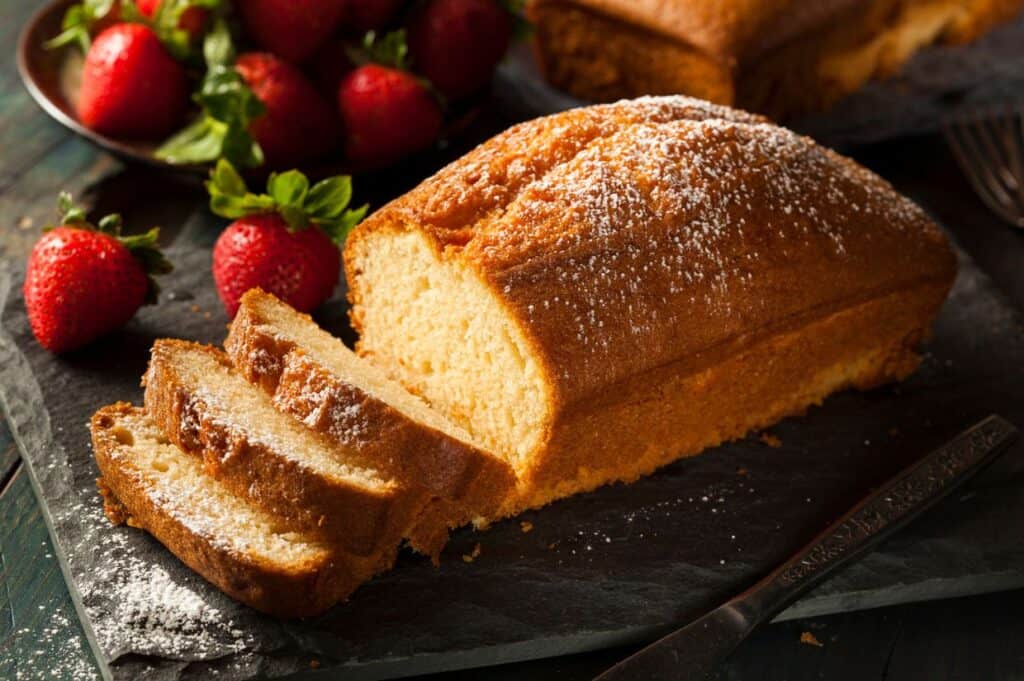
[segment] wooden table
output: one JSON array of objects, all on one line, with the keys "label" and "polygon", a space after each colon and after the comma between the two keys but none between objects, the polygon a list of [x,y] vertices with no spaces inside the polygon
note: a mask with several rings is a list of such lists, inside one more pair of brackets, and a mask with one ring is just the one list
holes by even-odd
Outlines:
[{"label": "wooden table", "polygon": [[[994,681],[1024,678],[1024,591],[1012,592],[789,622],[768,627],[748,642],[720,672],[721,679],[984,679]],[[130,230],[160,224],[167,241],[205,203],[201,189],[196,182],[173,180],[147,169],[128,167],[61,128],[38,109],[21,86],[16,73],[13,52],[18,30],[38,4],[24,0],[8,0],[0,9],[0,41],[8,47],[0,64],[0,258],[25,259],[42,226],[54,220],[57,191],[69,190],[98,214],[115,210],[123,213]],[[0,679],[58,679],[91,680],[100,678],[73,607],[36,502],[7,426],[0,422]],[[1024,237],[997,223],[970,194],[938,138],[922,138],[860,150],[858,156],[932,211],[941,220],[1019,308],[1024,310]],[[629,651],[615,650],[449,675],[437,678],[554,679],[587,679]],[[432,168],[422,165],[406,169],[400,176],[357,179],[357,188],[375,204],[407,187]],[[482,138],[507,124],[499,112],[489,111],[471,138]],[[800,643],[803,632],[810,632],[822,646]],[[206,241],[216,236],[207,232],[193,236]],[[1024,367],[1007,367],[1023,376]]]}]

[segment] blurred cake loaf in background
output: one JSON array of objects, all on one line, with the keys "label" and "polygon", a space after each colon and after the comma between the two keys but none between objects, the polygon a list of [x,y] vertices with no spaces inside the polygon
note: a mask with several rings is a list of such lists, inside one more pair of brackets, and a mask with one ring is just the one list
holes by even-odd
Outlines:
[{"label": "blurred cake loaf in background", "polygon": [[814,2],[791,0],[530,0],[527,12],[536,27],[535,42],[540,67],[551,84],[587,101],[607,101],[646,94],[685,94],[764,113],[778,120],[823,110],[869,81],[893,75],[918,50],[934,43],[963,44],[975,40],[993,27],[1014,19],[1024,8],[1024,0],[821,0]]}]

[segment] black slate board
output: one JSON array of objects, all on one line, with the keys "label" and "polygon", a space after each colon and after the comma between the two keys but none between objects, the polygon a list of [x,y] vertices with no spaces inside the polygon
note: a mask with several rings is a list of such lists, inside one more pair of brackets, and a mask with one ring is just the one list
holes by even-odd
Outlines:
[{"label": "black slate board", "polygon": [[[996,411],[1024,425],[1024,387],[1017,378],[1024,356],[1021,321],[983,275],[965,259],[954,291],[938,323],[923,368],[903,385],[864,393],[844,393],[771,430],[783,443],[774,449],[752,437],[675,464],[631,486],[616,485],[498,524],[485,533],[456,532],[438,570],[414,555],[403,556],[395,570],[360,589],[349,603],[309,621],[286,623],[258,615],[214,591],[141,531],[110,527],[102,517],[85,423],[95,408],[117,399],[140,400],[139,379],[153,338],[169,335],[219,343],[227,323],[209,280],[209,250],[172,252],[178,269],[165,283],[165,301],[144,311],[122,332],[71,355],[56,359],[35,345],[25,319],[17,267],[0,272],[0,398],[29,468],[78,609],[107,676],[115,679],[248,678],[303,672],[316,678],[380,678],[562,654],[652,638],[738,591],[775,565],[878,482],[983,416]],[[1019,444],[962,494],[949,500],[873,554],[814,591],[783,615],[794,617],[1024,586],[1024,446]],[[328,304],[321,321],[344,336],[342,303]],[[470,564],[461,559],[479,541],[483,552]],[[523,533],[519,520],[532,522],[532,532]]]}]

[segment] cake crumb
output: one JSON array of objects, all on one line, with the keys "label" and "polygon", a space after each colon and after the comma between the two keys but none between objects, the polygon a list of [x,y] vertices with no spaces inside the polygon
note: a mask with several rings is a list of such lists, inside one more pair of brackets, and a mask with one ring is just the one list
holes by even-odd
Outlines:
[{"label": "cake crumb", "polygon": [[467,563],[472,563],[475,559],[481,555],[482,549],[481,545],[478,541],[474,546],[470,554],[463,554],[462,560]]},{"label": "cake crumb", "polygon": [[782,444],[782,440],[775,435],[767,431],[764,431],[759,436],[759,440],[764,444],[772,448],[780,448]]},{"label": "cake crumb", "polygon": [[813,646],[818,647],[824,647],[824,644],[819,641],[810,631],[803,631],[800,636],[800,642],[804,644]]},{"label": "cake crumb", "polygon": [[528,521],[521,521],[520,524],[521,531],[524,533],[530,533],[533,529],[533,524]]},{"label": "cake crumb", "polygon": [[320,668],[321,664],[319,660],[315,658],[314,658],[309,661],[309,668],[314,670]]}]

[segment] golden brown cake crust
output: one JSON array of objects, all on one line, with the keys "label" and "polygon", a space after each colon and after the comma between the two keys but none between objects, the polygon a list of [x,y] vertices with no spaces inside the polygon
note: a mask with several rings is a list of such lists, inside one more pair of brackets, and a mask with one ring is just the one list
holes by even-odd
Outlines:
[{"label": "golden brown cake crust", "polygon": [[718,59],[694,47],[667,36],[602,15],[584,7],[537,3],[531,9],[531,20],[535,27],[534,42],[536,59],[545,78],[558,88],[586,101],[600,102],[644,95],[685,94],[723,104],[732,104],[734,97],[734,61]]},{"label": "golden brown cake crust", "polygon": [[860,0],[720,0],[532,0],[529,8],[546,5],[579,6],[626,24],[633,25],[697,48],[724,61],[732,61],[744,56],[755,56],[801,33],[815,28],[837,14],[858,4]]},{"label": "golden brown cake crust", "polygon": [[[143,380],[146,412],[166,436],[183,451],[203,457],[208,473],[219,479],[236,494],[250,499],[272,513],[294,519],[301,528],[321,535],[344,551],[366,557],[368,562],[385,567],[393,557],[401,540],[430,499],[425,493],[397,486],[386,490],[372,491],[342,480],[334,480],[301,466],[293,459],[247,438],[245,430],[217,416],[181,376],[176,366],[175,354],[183,350],[206,353],[225,367],[231,366],[227,356],[215,348],[177,340],[161,339],[154,343],[148,368]],[[333,446],[324,438],[325,446]]]},{"label": "golden brown cake crust", "polygon": [[[697,438],[687,451],[702,448],[798,410],[843,386],[870,383],[865,376],[901,377],[906,371],[882,371],[882,364],[912,365],[913,350],[904,347],[903,338],[921,338],[956,274],[955,258],[942,233],[918,207],[859,165],[761,118],[682,97],[663,97],[576,109],[519,125],[485,143],[369,217],[350,235],[345,260],[355,327],[360,330],[362,304],[357,253],[361,240],[379,230],[417,230],[427,235],[442,258],[456,260],[475,271],[530,342],[552,396],[554,419],[521,491],[531,506],[551,499],[537,490],[559,488],[559,496],[652,469],[628,460],[637,446],[650,449],[649,460],[660,466],[683,453],[665,432],[647,442],[631,439],[630,404],[657,399],[684,409],[702,398],[680,380],[702,373],[854,308],[868,318],[872,302],[906,297],[911,316],[890,333],[852,320],[857,336],[845,334],[806,371],[841,372],[843,363],[864,363],[859,374],[821,381],[802,395],[789,395],[789,385],[779,385],[781,407],[743,415],[719,412],[722,437]],[[618,464],[599,459],[603,450],[625,458]],[[731,389],[745,391],[742,364]],[[605,446],[593,449],[593,438],[603,439]]]},{"label": "golden brown cake crust", "polygon": [[355,576],[326,552],[321,564],[294,566],[294,570],[282,570],[280,566],[267,563],[258,557],[239,553],[229,548],[227,543],[196,532],[164,507],[153,503],[138,475],[128,467],[116,461],[115,452],[120,445],[112,429],[120,418],[140,412],[125,402],[101,408],[93,417],[90,426],[96,461],[103,477],[99,485],[108,514],[113,522],[124,522],[149,532],[187,565],[230,596],[260,611],[282,617],[302,617],[320,613],[350,594],[368,575]]},{"label": "golden brown cake crust", "polygon": [[385,401],[364,391],[320,363],[274,329],[258,310],[259,299],[272,297],[261,290],[251,290],[244,295],[225,344],[226,351],[238,372],[273,396],[275,406],[343,446],[353,448],[368,462],[375,462],[382,471],[396,479],[458,504],[463,509],[451,523],[463,524],[477,515],[489,515],[495,512],[515,487],[515,475],[508,463],[466,442],[460,441],[427,424],[413,420]]},{"label": "golden brown cake crust", "polygon": [[938,42],[960,44],[974,40],[998,24],[1011,20],[1024,8],[1024,0],[727,0],[531,0],[527,12],[537,25],[536,44],[542,71],[555,86],[592,101],[607,101],[646,94],[688,94],[756,110],[778,119],[825,109],[869,80],[893,75],[919,48]]}]

